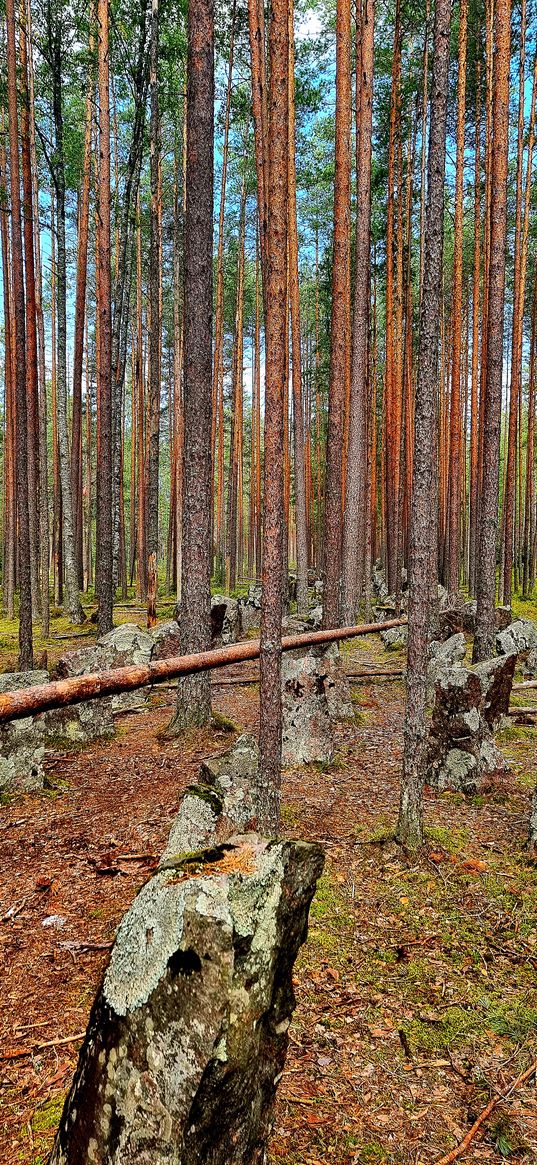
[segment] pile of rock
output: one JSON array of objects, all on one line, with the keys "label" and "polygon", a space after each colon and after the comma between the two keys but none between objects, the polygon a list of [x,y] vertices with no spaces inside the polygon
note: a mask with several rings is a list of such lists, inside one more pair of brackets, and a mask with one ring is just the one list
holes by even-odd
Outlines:
[{"label": "pile of rock", "polygon": [[[50,1160],[50,1165],[80,1165],[81,1161],[131,1162],[135,1165],[190,1165],[201,1161],[224,1165],[264,1161],[277,1085],[285,1063],[290,1022],[295,1003],[291,978],[296,955],[306,936],[309,906],[324,862],[321,847],[300,842],[268,841],[257,833],[233,833],[236,822],[241,829],[244,786],[243,768],[245,740],[216,766],[214,811],[204,832],[183,806],[172,831],[180,852],[167,851],[155,876],[143,887],[121,923],[102,986],[93,1005],[86,1036]],[[186,801],[206,805],[207,785],[188,791]],[[246,812],[256,819],[255,793]]]}]

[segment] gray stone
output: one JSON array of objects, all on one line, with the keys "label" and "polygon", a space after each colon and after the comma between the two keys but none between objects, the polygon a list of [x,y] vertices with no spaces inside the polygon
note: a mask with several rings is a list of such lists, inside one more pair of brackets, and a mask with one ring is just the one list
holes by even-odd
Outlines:
[{"label": "gray stone", "polygon": [[434,639],[429,645],[429,661],[427,671],[428,684],[434,684],[442,672],[446,669],[452,668],[462,663],[465,657],[466,648],[465,639],[463,633],[458,633],[443,641]]},{"label": "gray stone", "polygon": [[[405,624],[401,626],[392,628],[380,632],[380,636],[384,645],[387,650],[395,650],[406,647],[408,642],[408,628]],[[391,617],[387,614],[386,621]],[[385,621],[384,618],[378,621]]]},{"label": "gray stone", "polygon": [[[225,644],[229,644],[239,641],[241,636],[241,614],[238,601],[236,599],[221,595],[214,595],[211,600],[211,612],[217,608],[223,608],[219,632],[216,638]],[[258,610],[257,605],[254,609]]]},{"label": "gray stone", "polygon": [[204,762],[201,774],[205,784],[188,791],[158,871],[142,888],[120,925],[107,971],[92,1010],[75,1077],[65,1104],[49,1165],[127,1165],[263,1165],[277,1085],[283,1071],[294,999],[292,973],[297,951],[306,937],[308,910],[324,862],[320,846],[267,840],[252,832],[222,835],[262,809],[257,744],[243,736],[226,755]]},{"label": "gray stone", "polygon": [[153,646],[151,654],[151,661],[171,658],[182,654],[179,623],[175,620],[158,623],[151,631],[151,635],[153,642]]},{"label": "gray stone", "polygon": [[[128,623],[119,626],[100,638],[95,645],[65,654],[58,662],[55,675],[59,678],[90,674],[96,671],[121,668],[127,666],[149,664],[155,645],[154,637],[147,631],[134,624]],[[112,711],[117,712],[135,711],[147,706],[149,688],[117,694],[111,698]]]},{"label": "gray stone", "polygon": [[436,677],[435,697],[428,743],[429,781],[442,789],[451,789],[471,794],[491,787],[507,768],[504,758],[495,743],[493,734],[508,709],[516,659],[515,655],[491,659],[473,668],[464,667],[459,663],[452,667],[441,668]]},{"label": "gray stone", "polygon": [[[45,776],[43,765],[46,741],[45,725],[40,717],[26,717],[0,725],[0,792],[27,792],[42,788]],[[2,694],[48,683],[50,678],[47,671],[31,671],[0,674],[0,690]]]},{"label": "gray stone", "polygon": [[94,1005],[72,1088],[67,1099],[49,1165],[76,1165],[104,1162],[114,1165],[263,1165],[276,1090],[284,1066],[293,1006],[292,967],[306,933],[308,909],[323,862],[320,847],[297,842],[268,843],[256,835],[245,836],[198,861],[159,872],[142,889],[121,924],[104,981]]},{"label": "gray stone", "polygon": [[214,842],[224,839],[234,833],[250,832],[258,827],[257,814],[259,782],[259,751],[256,739],[244,733],[231,749],[213,758],[208,758],[202,763],[199,784],[192,786],[186,791],[178,814],[173,823],[164,855],[165,858],[203,848]]},{"label": "gray stone", "polygon": [[283,765],[293,765],[314,762],[330,762],[334,753],[333,723],[337,720],[353,718],[354,713],[347,680],[342,666],[338,648],[335,644],[325,648],[313,648],[285,653],[282,662],[283,752]]},{"label": "gray stone", "polygon": [[308,627],[316,630],[321,627],[323,615],[323,609],[322,604],[318,604],[310,609],[307,620]]},{"label": "gray stone", "polygon": [[521,655],[537,648],[537,626],[530,620],[517,619],[505,629],[496,635],[496,647],[499,654],[506,655],[514,652]]},{"label": "gray stone", "polygon": [[533,648],[528,654],[522,665],[522,671],[524,675],[533,678],[537,676],[537,648]]},{"label": "gray stone", "polygon": [[88,744],[97,739],[113,737],[115,732],[114,719],[110,699],[95,699],[64,708],[55,709],[43,714],[48,744],[63,745],[81,745]]},{"label": "gray stone", "polygon": [[325,672],[324,689],[327,702],[329,715],[332,721],[354,720],[354,710],[348,680],[342,660],[340,651],[337,643],[333,643],[322,649],[322,665]]}]

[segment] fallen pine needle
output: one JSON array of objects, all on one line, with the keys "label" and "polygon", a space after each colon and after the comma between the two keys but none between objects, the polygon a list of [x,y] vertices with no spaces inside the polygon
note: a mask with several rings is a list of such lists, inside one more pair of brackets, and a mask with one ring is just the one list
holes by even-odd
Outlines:
[{"label": "fallen pine needle", "polygon": [[530,1067],[521,1074],[513,1083],[505,1094],[500,1097],[495,1097],[491,1099],[476,1120],[462,1141],[449,1153],[436,1162],[436,1165],[451,1165],[469,1146],[480,1128],[496,1106],[502,1100],[507,1100],[512,1093],[528,1079],[537,1072],[537,1060],[535,1060]]}]

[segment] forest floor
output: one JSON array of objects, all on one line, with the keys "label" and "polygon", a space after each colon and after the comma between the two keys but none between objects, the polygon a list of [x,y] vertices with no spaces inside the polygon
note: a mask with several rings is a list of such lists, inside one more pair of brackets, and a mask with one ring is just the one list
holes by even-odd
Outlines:
[{"label": "forest floor", "polygon": [[[327,865],[311,910],[309,938],[296,966],[297,1002],[286,1069],[280,1086],[269,1162],[291,1165],[431,1165],[460,1141],[492,1095],[500,1101],[461,1161],[530,1163],[537,1161],[537,1092],[532,1081],[502,1100],[513,1081],[537,1056],[537,870],[524,853],[530,794],[537,768],[537,728],[512,725],[500,738],[513,769],[492,793],[470,799],[426,790],[427,856],[411,864],[391,841],[397,810],[404,696],[401,679],[362,680],[353,687],[357,723],[338,727],[336,759],[331,766],[307,766],[286,771],[283,784],[283,831],[289,836],[317,839],[326,847]],[[0,1004],[0,1160],[8,1165],[44,1165],[76,1062],[77,1050],[118,923],[161,852],[185,786],[196,777],[202,757],[228,749],[234,736],[221,730],[197,731],[180,740],[165,740],[161,733],[169,721],[174,692],[164,689],[147,712],[119,717],[116,738],[77,752],[51,754],[47,791],[10,800],[0,810],[0,964],[3,968]],[[228,680],[255,673],[251,663],[214,673],[214,706],[248,731],[257,728],[257,684],[231,686]],[[344,649],[349,672],[368,666],[402,667],[401,655],[383,652],[373,636]]]}]

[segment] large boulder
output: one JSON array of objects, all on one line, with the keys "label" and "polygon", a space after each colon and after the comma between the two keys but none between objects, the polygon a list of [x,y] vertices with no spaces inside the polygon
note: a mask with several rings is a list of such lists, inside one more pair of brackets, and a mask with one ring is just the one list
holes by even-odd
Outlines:
[{"label": "large boulder", "polygon": [[259,631],[261,622],[261,604],[262,588],[260,583],[255,583],[250,585],[248,592],[247,598],[241,598],[238,603],[239,617],[242,634],[245,635],[254,631]]},{"label": "large boulder", "polygon": [[507,655],[514,653],[522,656],[537,648],[537,625],[530,620],[518,619],[513,622],[503,630],[498,632],[496,639],[496,647],[499,655]]},{"label": "large boulder", "polygon": [[153,646],[151,656],[151,661],[154,661],[171,658],[182,655],[179,623],[175,620],[158,623],[151,631],[151,635],[153,642]]},{"label": "large boulder", "polygon": [[434,684],[441,674],[446,670],[461,665],[465,657],[466,647],[464,635],[460,632],[444,640],[434,640],[429,645],[429,661],[427,671],[427,679],[429,684]]},{"label": "large boulder", "polygon": [[102,738],[112,738],[115,732],[113,712],[110,699],[105,698],[93,700],[62,708],[55,709],[43,714],[48,747],[53,744],[57,746],[85,745]]},{"label": "large boulder", "polygon": [[496,658],[470,669],[459,665],[441,670],[436,679],[435,698],[429,736],[429,782],[443,789],[450,789],[470,794],[489,788],[507,769],[506,761],[495,743],[493,734],[508,708],[516,660],[516,654],[502,658]]},{"label": "large boulder", "polygon": [[[321,847],[300,842],[268,841],[255,833],[237,834],[220,841],[222,816],[230,829],[246,795],[255,818],[262,807],[246,783],[258,763],[253,744],[244,737],[227,756],[208,763],[202,775],[214,794],[218,782],[221,790],[213,802],[212,819],[200,833],[200,823],[181,811],[157,873],[144,885],[120,925],[107,970],[93,1006],[75,1077],[65,1104],[49,1165],[76,1165],[92,1162],[124,1165],[263,1165],[276,1090],[284,1066],[294,1001],[292,971],[297,952],[306,937],[308,910],[323,863]],[[181,853],[171,854],[174,831]]]},{"label": "large boulder", "polygon": [[[408,626],[403,624],[401,626],[390,628],[380,632],[380,636],[386,650],[397,650],[406,647],[408,642]],[[386,621],[396,616],[394,615],[386,615]]]},{"label": "large boulder", "polygon": [[258,828],[258,807],[260,802],[259,751],[256,739],[244,733],[231,749],[216,757],[208,758],[202,763],[199,783],[187,789],[178,814],[173,823],[163,858],[204,848],[235,833],[250,832]]},{"label": "large boulder", "polygon": [[[42,719],[34,716],[0,724],[0,792],[27,792],[42,788],[45,776],[43,765],[46,743],[46,729]],[[49,682],[48,672],[35,670],[22,672],[0,674],[0,695],[29,687],[38,686]]]},{"label": "large boulder", "polygon": [[333,721],[353,717],[353,708],[347,681],[336,644],[327,648],[313,648],[285,653],[282,660],[283,754],[283,765],[293,765],[314,762],[329,763],[333,758],[334,752]]},{"label": "large boulder", "polygon": [[211,600],[211,614],[218,612],[218,628],[215,623],[213,639],[226,644],[236,643],[241,638],[241,614],[238,600],[222,595],[214,595]]},{"label": "large boulder", "polygon": [[[66,654],[58,661],[55,674],[59,678],[89,674],[96,671],[114,669],[127,666],[148,664],[151,660],[155,644],[153,636],[147,631],[130,622],[114,628],[108,633],[100,638],[95,645]],[[110,698],[113,712],[134,711],[147,706],[149,689],[139,689],[134,691],[117,694]]]}]

